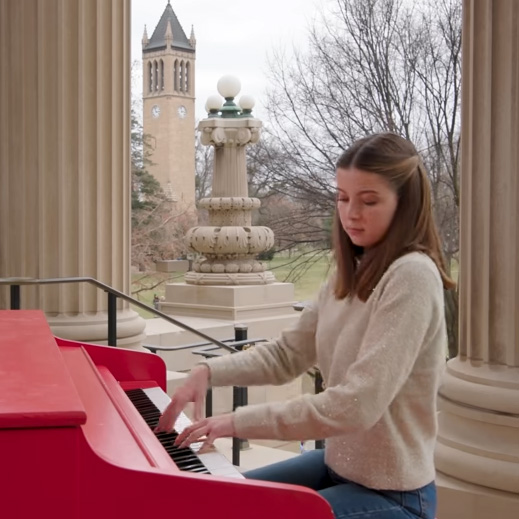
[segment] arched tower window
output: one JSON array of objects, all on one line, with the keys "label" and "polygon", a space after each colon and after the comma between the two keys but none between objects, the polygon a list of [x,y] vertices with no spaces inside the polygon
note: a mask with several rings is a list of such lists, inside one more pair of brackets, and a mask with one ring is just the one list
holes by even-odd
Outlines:
[{"label": "arched tower window", "polygon": [[162,59],[160,61],[160,89],[161,91],[164,90],[164,63]]},{"label": "arched tower window", "polygon": [[179,69],[178,71],[179,65],[178,60],[175,60],[173,70],[173,85],[174,91],[178,91],[178,85]]},{"label": "arched tower window", "polygon": [[153,90],[153,67],[151,62],[149,62],[148,65],[148,84],[149,92],[152,92]]},{"label": "arched tower window", "polygon": [[157,61],[155,59],[154,64],[154,83],[155,91],[158,91],[159,89],[159,66]]},{"label": "arched tower window", "polygon": [[184,61],[181,61],[180,64],[179,86],[179,90],[184,92],[184,76],[185,72],[184,67]]},{"label": "arched tower window", "polygon": [[188,93],[190,92],[191,87],[190,82],[191,84],[190,75],[191,74],[190,67],[190,62],[186,62],[185,69],[185,92]]}]

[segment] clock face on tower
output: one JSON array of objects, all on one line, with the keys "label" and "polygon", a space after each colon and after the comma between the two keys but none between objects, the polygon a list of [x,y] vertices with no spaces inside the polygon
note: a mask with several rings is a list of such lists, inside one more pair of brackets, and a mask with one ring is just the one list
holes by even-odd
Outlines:
[{"label": "clock face on tower", "polygon": [[177,111],[180,118],[185,118],[187,114],[187,110],[185,106],[182,105],[178,107]]},{"label": "clock face on tower", "polygon": [[154,105],[151,110],[151,113],[154,118],[155,118],[159,117],[160,113],[160,108],[158,105]]}]

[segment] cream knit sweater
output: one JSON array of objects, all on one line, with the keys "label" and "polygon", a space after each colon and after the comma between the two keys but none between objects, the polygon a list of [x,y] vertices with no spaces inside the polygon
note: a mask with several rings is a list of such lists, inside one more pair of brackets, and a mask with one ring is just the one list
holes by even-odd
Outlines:
[{"label": "cream knit sweater", "polygon": [[433,454],[437,430],[436,397],[446,356],[446,336],[442,282],[438,271],[431,258],[419,253],[410,253],[396,260],[388,269],[365,303],[354,297],[337,301],[329,285],[324,286],[315,302],[304,310],[297,324],[276,340],[239,353],[208,361],[212,386],[234,385],[243,386],[286,383],[317,363],[322,373],[326,389],[318,395],[303,395],[288,401],[247,406],[236,410],[234,422],[237,437],[251,439],[303,440],[326,438],[326,464],[343,477],[368,487],[378,489],[413,490],[435,480]]}]

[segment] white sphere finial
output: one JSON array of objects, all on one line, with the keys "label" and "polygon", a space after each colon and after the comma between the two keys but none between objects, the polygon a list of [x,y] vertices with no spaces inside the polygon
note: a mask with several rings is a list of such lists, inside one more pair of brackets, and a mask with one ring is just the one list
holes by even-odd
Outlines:
[{"label": "white sphere finial", "polygon": [[209,112],[212,110],[218,110],[222,107],[223,103],[221,96],[217,94],[213,94],[208,97],[205,106],[207,112]]},{"label": "white sphere finial", "polygon": [[253,96],[247,94],[240,96],[240,97],[238,105],[244,110],[248,110],[250,111],[254,108],[255,104],[255,100]]},{"label": "white sphere finial", "polygon": [[241,84],[240,80],[236,77],[231,75],[225,75],[218,80],[217,87],[218,92],[225,98],[232,98],[236,97],[239,92],[241,88]]}]

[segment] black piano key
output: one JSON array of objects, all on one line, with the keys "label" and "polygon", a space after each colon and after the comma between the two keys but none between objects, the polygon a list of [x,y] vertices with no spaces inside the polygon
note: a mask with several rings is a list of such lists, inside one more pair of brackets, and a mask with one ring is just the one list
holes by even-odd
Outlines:
[{"label": "black piano key", "polygon": [[198,459],[195,455],[191,454],[179,454],[177,451],[169,449],[165,449],[175,461],[177,463],[185,462],[186,461],[190,461]]},{"label": "black piano key", "polygon": [[[175,431],[171,432],[160,432],[155,434],[161,444],[180,470],[192,472],[209,474],[209,472],[194,452],[189,448],[181,448],[173,444],[178,435]],[[149,427],[153,430],[158,424],[161,414],[159,410],[147,396],[142,389],[134,389],[126,391],[127,396],[143,418]]]},{"label": "black piano key", "polygon": [[[186,472],[192,472],[198,469],[202,469],[205,468],[202,463],[198,462],[200,463],[195,463],[183,464],[179,465],[178,468]],[[209,471],[206,472],[209,473]]]}]

